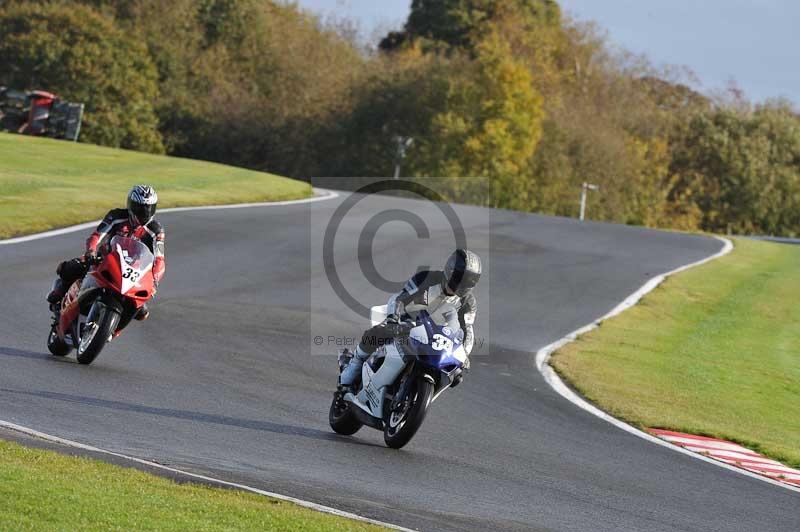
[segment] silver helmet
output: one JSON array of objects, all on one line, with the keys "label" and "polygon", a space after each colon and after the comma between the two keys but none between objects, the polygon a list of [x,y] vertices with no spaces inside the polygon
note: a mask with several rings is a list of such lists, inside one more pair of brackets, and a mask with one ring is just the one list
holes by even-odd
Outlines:
[{"label": "silver helmet", "polygon": [[458,249],[451,254],[446,263],[444,270],[444,278],[445,287],[449,292],[464,296],[477,285],[482,273],[482,267],[480,257],[474,252],[464,249]]},{"label": "silver helmet", "polygon": [[136,185],[130,190],[127,201],[127,208],[131,225],[135,227],[149,223],[155,214],[158,200],[158,196],[155,190],[151,186],[143,185]]}]

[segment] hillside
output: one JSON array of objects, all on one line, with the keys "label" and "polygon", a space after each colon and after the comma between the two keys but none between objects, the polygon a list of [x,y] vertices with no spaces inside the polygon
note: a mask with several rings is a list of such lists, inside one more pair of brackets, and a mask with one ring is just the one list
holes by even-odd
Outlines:
[{"label": "hillside", "polygon": [[218,164],[69,142],[0,133],[0,238],[17,236],[99,219],[111,208],[124,205],[126,193],[133,184],[142,183],[153,185],[159,194],[159,208],[169,207],[285,200],[311,196],[311,187],[306,183],[270,174]]}]

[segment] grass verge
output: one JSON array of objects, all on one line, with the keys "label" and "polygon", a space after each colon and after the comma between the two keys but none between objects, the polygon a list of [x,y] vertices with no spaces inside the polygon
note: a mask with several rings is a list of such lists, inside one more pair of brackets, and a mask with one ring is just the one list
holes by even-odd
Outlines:
[{"label": "grass verge", "polygon": [[269,174],[212,163],[47,139],[0,133],[0,239],[22,235],[99,219],[111,208],[124,206],[126,194],[132,185],[142,183],[153,185],[159,193],[159,207],[189,206],[296,199],[311,196],[310,184]]},{"label": "grass verge", "polygon": [[66,456],[50,451],[31,449],[15,443],[0,441],[0,520],[3,530],[189,530],[196,531],[241,530],[334,531],[383,530],[375,526],[318,512],[285,502],[250,493],[191,484],[181,484],[133,469],[111,465],[96,460]]},{"label": "grass verge", "polygon": [[741,239],[735,239],[735,248],[729,255],[670,278],[637,305],[556,352],[551,362],[557,372],[585,397],[613,415],[639,427],[663,428],[732,440],[795,467],[800,467],[800,301],[800,247]]}]

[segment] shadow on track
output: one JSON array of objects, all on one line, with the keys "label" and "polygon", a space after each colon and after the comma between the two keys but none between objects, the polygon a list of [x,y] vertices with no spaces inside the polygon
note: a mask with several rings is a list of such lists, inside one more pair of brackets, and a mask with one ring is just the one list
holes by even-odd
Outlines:
[{"label": "shadow on track", "polygon": [[0,356],[5,356],[37,359],[71,363],[76,363],[75,360],[64,357],[56,357],[47,353],[25,350],[8,347],[0,346]]},{"label": "shadow on track", "polygon": [[98,407],[183,420],[193,421],[274,433],[278,434],[289,435],[328,441],[335,441],[375,447],[383,447],[375,444],[342,437],[334,433],[292,425],[256,420],[252,420],[185,410],[169,409],[75,395],[44,391],[26,391],[0,388],[0,393],[5,393],[32,396],[71,403]]}]

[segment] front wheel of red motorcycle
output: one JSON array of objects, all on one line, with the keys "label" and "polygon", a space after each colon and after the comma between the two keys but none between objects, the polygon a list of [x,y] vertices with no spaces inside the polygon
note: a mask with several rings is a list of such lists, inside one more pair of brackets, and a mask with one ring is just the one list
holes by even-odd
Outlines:
[{"label": "front wheel of red motorcycle", "polygon": [[92,363],[100,353],[103,348],[116,328],[120,318],[120,314],[102,305],[96,312],[90,312],[90,316],[93,315],[93,321],[87,321],[84,326],[77,352],[77,359],[80,364],[88,365]]}]

